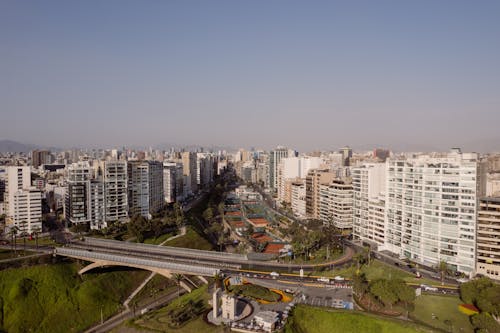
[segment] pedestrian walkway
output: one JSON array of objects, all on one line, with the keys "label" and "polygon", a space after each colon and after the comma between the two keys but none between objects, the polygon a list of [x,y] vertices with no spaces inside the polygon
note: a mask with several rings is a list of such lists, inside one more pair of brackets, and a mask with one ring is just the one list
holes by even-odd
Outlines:
[{"label": "pedestrian walkway", "polygon": [[[152,272],[128,297],[123,304],[128,311],[129,307],[129,304],[132,300],[147,284],[156,274],[155,272]],[[157,246],[161,246],[163,245],[169,241],[185,235],[186,233],[186,228],[187,227],[183,226],[180,228],[181,232],[181,233],[177,235],[170,237],[164,241],[160,244]]]}]

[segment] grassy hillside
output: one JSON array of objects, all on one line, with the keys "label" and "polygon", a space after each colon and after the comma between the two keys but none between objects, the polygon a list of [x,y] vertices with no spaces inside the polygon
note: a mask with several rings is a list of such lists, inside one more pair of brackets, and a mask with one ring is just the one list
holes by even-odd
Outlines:
[{"label": "grassy hillside", "polygon": [[101,307],[104,318],[109,317],[119,309],[121,303],[132,290],[137,286],[147,273],[140,271],[115,271],[98,274],[89,274],[82,277],[78,276],[78,268],[76,264],[66,263],[38,266],[0,271],[0,329],[10,332],[78,332],[100,320],[101,314]]},{"label": "grassy hillside", "polygon": [[191,228],[193,227],[188,227],[185,235],[175,239],[173,239],[164,244],[166,246],[180,247],[196,249],[205,250],[212,250],[212,244],[208,241],[196,231]]},{"label": "grassy hillside", "polygon": [[358,333],[362,332],[379,333],[403,333],[432,332],[432,330],[418,326],[414,324],[401,321],[385,319],[365,314],[342,311],[330,311],[318,308],[300,305],[294,309],[293,314],[285,328],[285,333]]}]

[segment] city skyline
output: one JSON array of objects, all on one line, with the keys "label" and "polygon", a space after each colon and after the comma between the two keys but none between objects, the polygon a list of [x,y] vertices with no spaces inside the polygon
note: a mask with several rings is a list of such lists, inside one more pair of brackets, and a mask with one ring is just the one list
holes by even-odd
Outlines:
[{"label": "city skyline", "polygon": [[348,3],[334,2],[239,3],[220,1],[213,3],[176,3],[100,2],[70,3],[52,1],[46,4],[3,2],[0,6],[0,40],[4,50],[0,64],[1,138],[44,146],[85,147],[159,146],[168,143],[183,145],[206,145],[271,148],[283,144],[305,151],[346,145],[371,147],[401,145],[397,150],[446,150],[454,145],[475,151],[490,151],[500,139],[495,127],[499,120],[500,23],[497,19],[500,7],[497,2],[482,2],[481,6],[464,2],[436,2],[400,3],[391,1]]}]

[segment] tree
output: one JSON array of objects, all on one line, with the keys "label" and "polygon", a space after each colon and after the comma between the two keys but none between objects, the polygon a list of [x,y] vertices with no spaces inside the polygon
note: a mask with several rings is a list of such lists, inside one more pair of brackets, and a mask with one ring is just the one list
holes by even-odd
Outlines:
[{"label": "tree", "polygon": [[223,279],[220,273],[215,273],[214,278],[215,287],[218,288],[222,288],[222,283]]},{"label": "tree", "polygon": [[184,212],[181,206],[177,201],[174,205],[174,210],[175,222],[178,228],[180,228],[184,223]]},{"label": "tree", "polygon": [[160,236],[163,230],[163,223],[161,219],[157,218],[151,221],[151,228],[154,234],[154,237],[157,238]]},{"label": "tree", "polygon": [[391,283],[387,280],[383,279],[373,280],[370,286],[370,292],[386,305],[391,307],[392,309],[392,305],[399,299],[397,294],[392,288]]},{"label": "tree", "polygon": [[181,282],[183,278],[182,274],[176,273],[174,275],[173,273],[173,278],[177,285],[177,296],[179,299],[180,293],[180,282]]},{"label": "tree", "polygon": [[496,322],[494,318],[487,313],[483,312],[482,312],[471,317],[471,320],[472,324],[477,332],[484,333],[492,333],[499,332],[500,330],[500,325]]},{"label": "tree", "polygon": [[211,223],[213,222],[213,218],[214,214],[213,213],[213,209],[210,207],[209,207],[205,209],[202,215],[205,221],[209,223]]},{"label": "tree", "polygon": [[353,289],[356,294],[361,298],[369,291],[369,284],[365,274],[361,273],[362,274],[355,274],[353,277]]},{"label": "tree", "polygon": [[128,224],[128,231],[132,236],[136,237],[137,242],[142,243],[144,240],[144,234],[148,229],[149,231],[149,225],[148,221],[142,216],[140,215],[137,215],[133,216]]},{"label": "tree", "polygon": [[415,290],[411,287],[407,285],[404,281],[400,280],[393,280],[392,284],[394,289],[395,290],[398,297],[399,301],[403,302],[404,306],[406,310],[406,317],[408,318],[410,310],[413,308],[414,302],[416,298]]},{"label": "tree", "polygon": [[14,250],[14,252],[17,256],[17,234],[18,234],[20,229],[19,228],[19,227],[15,225],[11,227],[9,231],[9,235],[11,236],[13,248]]},{"label": "tree", "polygon": [[42,230],[41,229],[39,226],[37,226],[33,228],[33,233],[35,236],[36,249],[38,249],[38,237]]},{"label": "tree", "polygon": [[443,286],[444,282],[444,278],[448,271],[448,266],[446,261],[442,260],[441,260],[438,265],[437,268],[440,274],[441,283]]}]

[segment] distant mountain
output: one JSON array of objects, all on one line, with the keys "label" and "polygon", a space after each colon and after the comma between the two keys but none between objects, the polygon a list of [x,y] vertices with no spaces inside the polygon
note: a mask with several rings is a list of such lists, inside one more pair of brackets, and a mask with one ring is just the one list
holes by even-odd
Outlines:
[{"label": "distant mountain", "polygon": [[0,140],[0,151],[1,153],[10,152],[28,152],[35,149],[38,149],[39,147],[35,145],[31,144],[26,144],[13,141],[9,140]]}]

